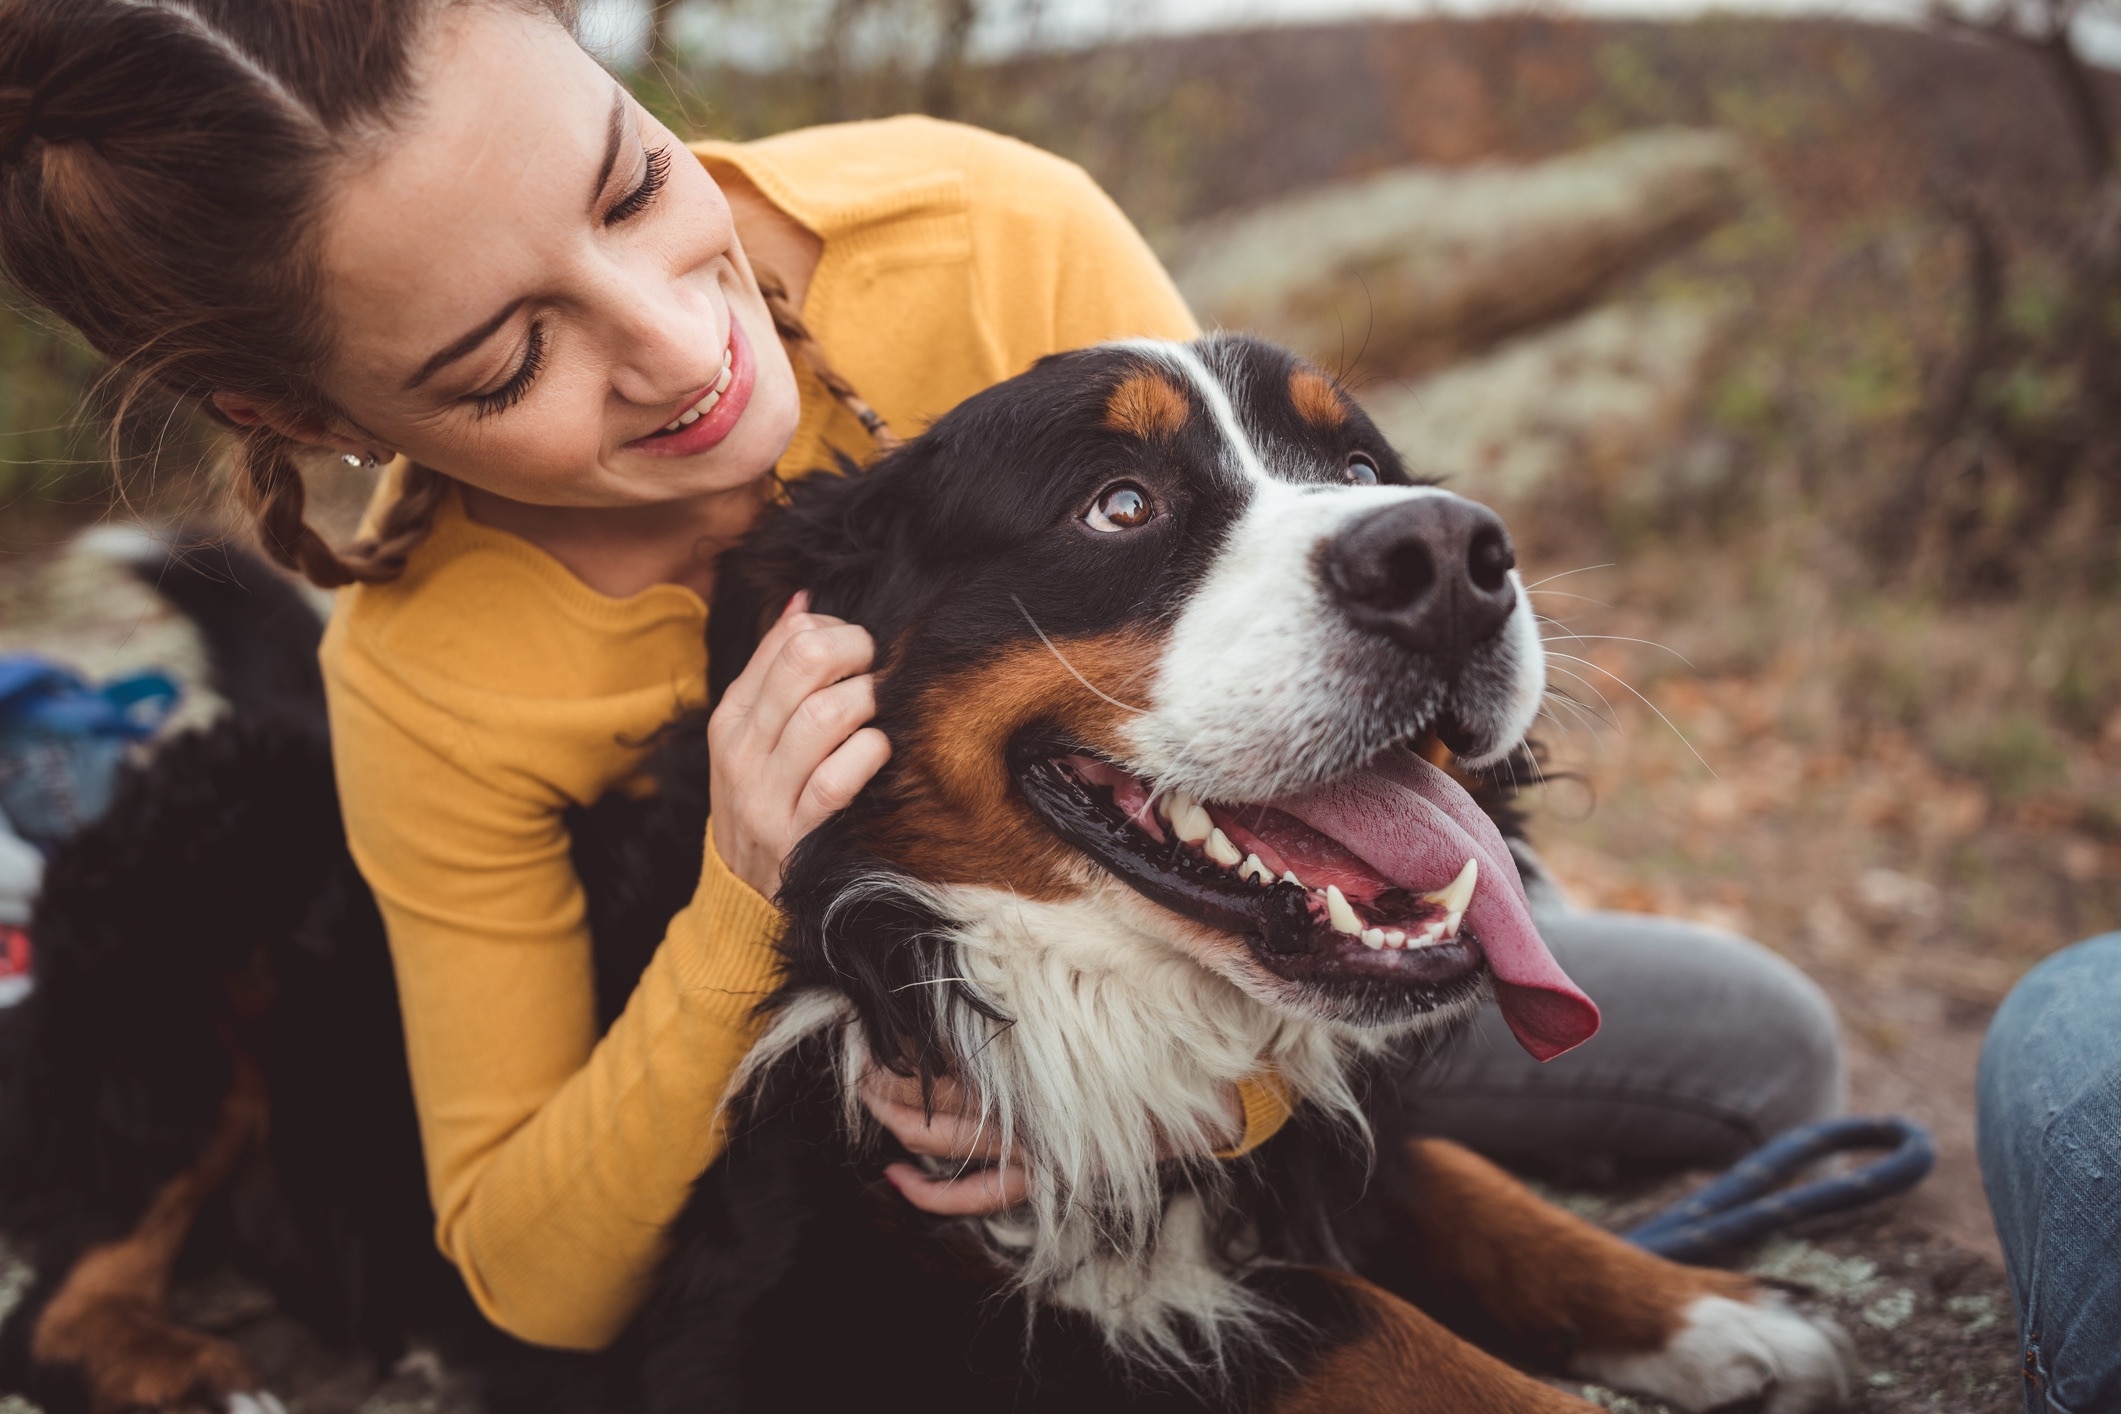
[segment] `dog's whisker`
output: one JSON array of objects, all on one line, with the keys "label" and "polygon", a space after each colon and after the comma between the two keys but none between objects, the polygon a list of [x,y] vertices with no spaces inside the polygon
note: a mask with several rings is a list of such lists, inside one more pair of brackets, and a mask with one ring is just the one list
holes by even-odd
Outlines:
[{"label": "dog's whisker", "polygon": [[1564,730],[1584,729],[1591,733],[1594,739],[1602,740],[1601,727],[1609,725],[1581,704],[1550,688],[1549,692],[1558,705],[1566,707],[1573,714],[1574,722],[1565,724],[1542,708],[1540,712]]},{"label": "dog's whisker", "polygon": [[[1600,719],[1617,730],[1618,724],[1610,699],[1592,682],[1571,670],[1557,666],[1550,669],[1552,674],[1570,679],[1583,687],[1595,697],[1603,711]],[[1555,693],[1578,707],[1588,710],[1591,704],[1582,702],[1555,688],[1549,687],[1548,691]]]},{"label": "dog's whisker", "polygon": [[1527,595],[1535,594],[1545,597],[1565,597],[1607,608],[1613,607],[1609,602],[1565,591],[1526,588]]},{"label": "dog's whisker", "polygon": [[1602,564],[1581,567],[1551,575],[1525,586],[1525,591],[1529,592],[1557,580],[1578,574],[1602,569],[1618,567],[1616,563],[1609,562]]},{"label": "dog's whisker", "polygon": [[1015,603],[1042,643],[1053,655],[1087,690],[1108,703],[1124,710],[1138,714],[1146,714],[1148,709],[1127,704],[1098,688],[1073,665],[1039,625],[1017,595],[1011,594],[1011,601]]},{"label": "dog's whisker", "polygon": [[1603,674],[1625,689],[1650,710],[1678,737],[1696,759],[1713,778],[1720,779],[1714,769],[1686,735],[1655,703],[1623,678],[1589,659],[1579,658],[1574,655],[1549,653],[1553,657],[1558,657],[1579,663]]},{"label": "dog's whisker", "polygon": [[[1593,634],[1587,635],[1564,629],[1565,637],[1581,642],[1616,641],[1651,647],[1669,653],[1690,669],[1699,670],[1682,652],[1668,645],[1651,640],[1626,636]],[[1542,638],[1542,643],[1557,641],[1553,638]]]}]

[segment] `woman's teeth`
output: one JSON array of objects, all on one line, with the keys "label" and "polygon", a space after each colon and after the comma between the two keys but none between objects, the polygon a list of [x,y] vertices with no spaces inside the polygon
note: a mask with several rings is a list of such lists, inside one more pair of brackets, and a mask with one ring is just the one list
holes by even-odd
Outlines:
[{"label": "woman's teeth", "polygon": [[[1455,938],[1478,885],[1477,861],[1469,858],[1458,875],[1444,887],[1418,896],[1420,902],[1442,908],[1444,915],[1411,931],[1367,926],[1337,885],[1311,890],[1292,870],[1283,872],[1279,881],[1307,889],[1322,908],[1333,930],[1358,938],[1370,950],[1421,947]],[[1207,858],[1225,869],[1233,869],[1239,879],[1264,887],[1277,881],[1272,871],[1254,854],[1243,853],[1211,819],[1206,809],[1185,791],[1173,789],[1156,797],[1155,809],[1181,841],[1199,847]]]},{"label": "woman's teeth", "polygon": [[691,425],[713,409],[732,381],[733,348],[726,348],[720,372],[711,389],[704,397],[660,430],[665,433],[672,433]]}]

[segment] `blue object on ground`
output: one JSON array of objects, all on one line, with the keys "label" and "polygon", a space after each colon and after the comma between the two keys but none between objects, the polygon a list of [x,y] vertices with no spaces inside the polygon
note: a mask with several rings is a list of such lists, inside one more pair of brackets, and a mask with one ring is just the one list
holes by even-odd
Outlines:
[{"label": "blue object on ground", "polygon": [[[1674,1261],[1697,1261],[1787,1227],[1803,1219],[1859,1207],[1914,1187],[1931,1169],[1936,1157],[1934,1140],[1924,1127],[1900,1116],[1858,1116],[1826,1120],[1792,1129],[1753,1152],[1704,1188],[1624,1235],[1627,1240]],[[1806,1167],[1831,1153],[1888,1148],[1887,1155],[1859,1168],[1790,1189],[1771,1191]]]},{"label": "blue object on ground", "polygon": [[18,835],[47,851],[99,816],[109,803],[118,770],[132,744],[152,737],[169,717],[179,698],[179,687],[167,674],[154,670],[134,672],[93,687],[73,671],[35,654],[0,655],[0,805]]}]

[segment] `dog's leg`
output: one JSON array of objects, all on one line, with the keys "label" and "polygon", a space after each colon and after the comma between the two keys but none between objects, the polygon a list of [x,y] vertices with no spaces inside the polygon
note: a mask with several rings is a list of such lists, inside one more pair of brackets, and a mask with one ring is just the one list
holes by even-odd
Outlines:
[{"label": "dog's leg", "polygon": [[[1316,1269],[1286,1279],[1318,1284],[1310,1294],[1299,1294],[1289,1304],[1327,1337],[1320,1349],[1303,1362],[1293,1381],[1265,1406],[1274,1414],[1466,1414],[1593,1414],[1595,1406],[1535,1379],[1473,1345],[1405,1301],[1358,1276]],[[1320,1305],[1331,1312],[1306,1309]]]},{"label": "dog's leg", "polygon": [[1496,1166],[1445,1140],[1407,1140],[1403,1172],[1385,1201],[1393,1230],[1381,1279],[1440,1310],[1474,1308],[1507,1340],[1582,1377],[1658,1397],[1691,1411],[1752,1399],[1763,1399],[1763,1414],[1794,1414],[1836,1406],[1847,1392],[1846,1339],[1835,1327],[1814,1323],[1789,1308],[1775,1291],[1738,1274],[1678,1264],[1656,1257],[1544,1202]]},{"label": "dog's leg", "polygon": [[236,1073],[213,1133],[197,1161],[159,1188],[134,1228],[124,1238],[89,1249],[73,1266],[38,1318],[31,1337],[31,1357],[40,1365],[73,1368],[86,1386],[91,1414],[223,1408],[260,1384],[247,1358],[230,1342],[179,1326],[168,1317],[167,1302],[173,1268],[201,1206],[230,1176],[246,1147],[261,1134],[267,1113],[263,1074],[248,1056],[233,1048]]}]

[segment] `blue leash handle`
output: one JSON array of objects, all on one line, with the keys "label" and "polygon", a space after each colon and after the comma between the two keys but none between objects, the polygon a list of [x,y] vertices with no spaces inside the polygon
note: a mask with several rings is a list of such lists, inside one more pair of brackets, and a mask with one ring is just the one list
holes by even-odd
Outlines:
[{"label": "blue leash handle", "polygon": [[[1901,1116],[1859,1116],[1822,1121],[1791,1130],[1758,1149],[1699,1191],[1624,1235],[1625,1239],[1669,1259],[1692,1262],[1759,1238],[1807,1218],[1862,1206],[1913,1187],[1932,1169],[1937,1151],[1928,1130]],[[1771,1191],[1812,1163],[1835,1152],[1890,1149],[1883,1157],[1851,1171],[1781,1191]]]}]

